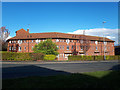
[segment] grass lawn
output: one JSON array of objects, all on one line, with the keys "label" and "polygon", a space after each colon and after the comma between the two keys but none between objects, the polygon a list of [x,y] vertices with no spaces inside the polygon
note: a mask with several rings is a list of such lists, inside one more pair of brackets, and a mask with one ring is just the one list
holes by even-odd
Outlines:
[{"label": "grass lawn", "polygon": [[34,77],[30,77],[14,79],[4,79],[2,85],[3,85],[3,89],[6,88],[16,88],[20,89],[21,88],[111,88],[113,90],[119,90],[120,88],[120,71],[99,71],[95,72],[90,72],[84,73],[80,74],[82,73],[78,73],[67,75],[62,75],[42,77],[38,76]]}]

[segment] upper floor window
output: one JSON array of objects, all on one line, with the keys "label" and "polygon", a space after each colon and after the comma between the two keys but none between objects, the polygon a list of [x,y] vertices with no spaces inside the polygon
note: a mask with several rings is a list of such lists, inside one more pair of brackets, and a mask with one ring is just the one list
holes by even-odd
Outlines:
[{"label": "upper floor window", "polygon": [[98,41],[95,41],[96,46],[98,43]]},{"label": "upper floor window", "polygon": [[20,40],[18,40],[18,43],[20,43]]},{"label": "upper floor window", "polygon": [[8,42],[11,43],[11,41]]},{"label": "upper floor window", "polygon": [[80,43],[83,43],[83,40],[80,40]]},{"label": "upper floor window", "polygon": [[67,50],[69,50],[69,46],[67,46]]},{"label": "upper floor window", "polygon": [[22,41],[23,40],[18,40],[18,44],[19,42],[21,45]]},{"label": "upper floor window", "polygon": [[59,42],[59,39],[56,39],[56,42]]},{"label": "upper floor window", "polygon": [[70,41],[70,40],[68,38],[66,41],[68,45]]},{"label": "upper floor window", "polygon": [[24,43],[26,43],[26,40],[24,40]]},{"label": "upper floor window", "polygon": [[13,42],[16,43],[16,41]]},{"label": "upper floor window", "polygon": [[91,41],[91,43],[94,43],[94,41]]},{"label": "upper floor window", "polygon": [[107,45],[107,42],[104,42],[105,45]]}]

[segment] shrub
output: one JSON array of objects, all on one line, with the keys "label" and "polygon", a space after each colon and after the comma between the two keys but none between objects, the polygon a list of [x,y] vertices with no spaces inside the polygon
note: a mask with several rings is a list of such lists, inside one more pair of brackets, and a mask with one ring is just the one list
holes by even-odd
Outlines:
[{"label": "shrub", "polygon": [[54,55],[45,55],[44,58],[44,60],[55,60],[56,56]]},{"label": "shrub", "polygon": [[40,53],[23,53],[9,52],[4,52],[6,53],[2,52],[2,60],[11,60],[18,61],[31,60],[43,60],[44,54]]},{"label": "shrub", "polygon": [[[72,56],[68,56],[68,60],[71,61],[82,60],[80,61],[85,60],[83,61],[87,60],[89,61],[90,60],[96,60],[94,61],[104,60],[104,56],[78,56],[74,55]],[[106,56],[106,60],[120,60],[120,54],[119,56],[117,55],[115,56]]]},{"label": "shrub", "polygon": [[104,56],[93,56],[95,57],[95,61],[102,60],[104,60]]},{"label": "shrub", "polygon": [[43,60],[44,58],[44,54],[40,53],[29,53],[30,56],[32,60]]},{"label": "shrub", "polygon": [[75,55],[71,56],[68,56],[68,60],[72,61],[71,60],[73,61],[80,60],[93,60],[95,58],[92,56],[80,56]]}]

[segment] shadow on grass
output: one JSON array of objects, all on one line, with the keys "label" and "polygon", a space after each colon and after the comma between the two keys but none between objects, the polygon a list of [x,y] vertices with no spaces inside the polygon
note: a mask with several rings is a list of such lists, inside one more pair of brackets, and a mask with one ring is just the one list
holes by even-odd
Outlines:
[{"label": "shadow on grass", "polygon": [[[15,67],[7,68],[3,68],[3,78],[15,78],[17,79],[4,79],[2,85],[3,85],[3,89],[8,88],[19,88],[17,89],[26,88],[60,88],[109,88],[115,90],[116,90],[120,89],[120,83],[119,85],[120,77],[120,71],[118,71],[119,69],[118,70],[119,65],[115,66],[114,67],[110,69],[110,71],[94,72],[79,74],[81,73],[74,74],[62,71],[59,71],[51,69],[40,67],[38,67],[33,65],[30,65],[26,66]],[[25,77],[27,78],[17,78],[18,77]],[[11,72],[10,76],[9,73],[9,72]],[[111,71],[112,69],[114,71]],[[27,77],[28,75],[30,77]],[[4,73],[5,72],[7,73]]]}]

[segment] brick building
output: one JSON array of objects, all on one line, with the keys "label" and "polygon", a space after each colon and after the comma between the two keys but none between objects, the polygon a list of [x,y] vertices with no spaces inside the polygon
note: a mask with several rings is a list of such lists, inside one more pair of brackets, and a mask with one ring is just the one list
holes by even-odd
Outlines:
[{"label": "brick building", "polygon": [[[56,43],[59,49],[59,51],[58,49],[59,55],[57,56],[58,58],[58,60],[63,60],[67,59],[67,56],[70,55],[74,54],[81,55],[105,55],[103,54],[108,55],[114,55],[114,41],[107,38],[99,37],[95,36],[81,35],[71,34],[55,32],[38,33],[29,33],[29,29],[27,29],[27,31],[23,29],[19,29],[21,30],[16,31],[16,36],[9,39],[8,42],[8,46],[7,50],[13,52],[33,52],[33,50],[32,50],[35,44],[39,44],[37,43],[44,41],[49,38],[51,38],[54,43]],[[104,40],[105,42],[102,41]]]}]

